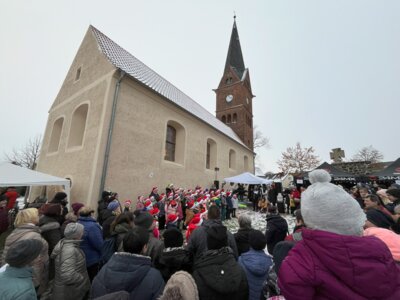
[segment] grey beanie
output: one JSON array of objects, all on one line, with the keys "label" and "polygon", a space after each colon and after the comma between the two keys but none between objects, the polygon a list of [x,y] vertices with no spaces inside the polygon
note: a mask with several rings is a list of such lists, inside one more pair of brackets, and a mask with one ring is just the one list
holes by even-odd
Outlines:
[{"label": "grey beanie", "polygon": [[43,243],[39,240],[35,239],[24,239],[26,240],[21,240],[14,243],[9,248],[5,257],[5,261],[12,267],[20,268],[28,265],[38,257],[43,247]]},{"label": "grey beanie", "polygon": [[301,211],[305,223],[307,227],[344,235],[352,235],[361,236],[366,219],[365,214],[356,200],[343,190],[335,185],[330,183],[331,177],[327,171],[323,170],[315,170],[310,173],[309,177],[312,184],[301,194]]},{"label": "grey beanie", "polygon": [[64,237],[67,239],[80,239],[82,236],[84,231],[84,227],[82,224],[73,222],[68,224],[67,225],[64,232]]}]

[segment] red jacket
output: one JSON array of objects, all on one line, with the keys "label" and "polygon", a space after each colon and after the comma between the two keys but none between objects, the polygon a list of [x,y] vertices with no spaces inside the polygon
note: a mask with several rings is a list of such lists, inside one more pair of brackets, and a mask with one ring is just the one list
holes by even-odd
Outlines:
[{"label": "red jacket", "polygon": [[9,210],[14,208],[16,201],[19,195],[16,191],[7,191],[5,194],[5,195],[8,199],[7,209]]}]

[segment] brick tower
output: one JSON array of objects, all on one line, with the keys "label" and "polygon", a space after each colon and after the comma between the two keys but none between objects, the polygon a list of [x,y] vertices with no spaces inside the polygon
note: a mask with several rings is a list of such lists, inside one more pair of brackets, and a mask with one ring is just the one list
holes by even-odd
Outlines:
[{"label": "brick tower", "polygon": [[252,94],[249,71],[244,64],[235,17],[225,65],[224,72],[219,84],[218,88],[214,90],[216,93],[216,117],[234,130],[246,146],[253,150],[253,126],[252,103],[254,95]]}]

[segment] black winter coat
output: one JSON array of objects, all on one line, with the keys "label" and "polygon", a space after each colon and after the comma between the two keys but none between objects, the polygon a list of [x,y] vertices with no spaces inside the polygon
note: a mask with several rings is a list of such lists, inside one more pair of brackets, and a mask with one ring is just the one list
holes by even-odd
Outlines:
[{"label": "black winter coat", "polygon": [[255,229],[249,228],[242,228],[238,230],[238,232],[234,234],[234,236],[238,250],[238,255],[240,256],[241,254],[246,252],[249,251],[250,247],[248,237],[250,232],[254,230]]},{"label": "black winter coat", "polygon": [[118,252],[113,255],[107,263],[102,268],[94,279],[92,284],[91,293],[91,297],[95,298],[103,296],[107,294],[119,291],[126,291],[130,293],[129,299],[154,300],[158,298],[162,293],[164,286],[164,281],[159,271],[151,267],[151,261],[149,257],[123,252]]},{"label": "black winter coat", "polygon": [[283,241],[288,233],[288,226],[287,222],[282,216],[278,215],[268,215],[266,218],[267,222],[265,236],[266,234],[268,252],[272,255],[274,247],[278,242]]},{"label": "black winter coat", "polygon": [[210,250],[206,252],[195,262],[193,274],[199,293],[200,300],[239,300],[248,299],[249,292],[247,280],[245,272],[242,268],[236,261],[231,249],[228,247],[217,250]]},{"label": "black winter coat", "polygon": [[41,232],[42,237],[46,240],[48,244],[48,247],[49,257],[57,244],[61,239],[61,227],[59,221],[58,223],[58,219],[47,216],[42,216],[40,219],[39,223],[39,227]]},{"label": "black winter coat", "polygon": [[182,247],[175,248],[168,248],[164,249],[160,257],[158,269],[159,269],[166,283],[174,273],[181,270],[190,273],[192,272],[193,258],[192,254],[187,250]]}]

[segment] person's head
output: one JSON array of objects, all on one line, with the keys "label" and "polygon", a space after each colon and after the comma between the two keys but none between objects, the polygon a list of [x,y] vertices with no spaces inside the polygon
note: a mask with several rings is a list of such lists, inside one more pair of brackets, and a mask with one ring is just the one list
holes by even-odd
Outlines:
[{"label": "person's head", "polygon": [[82,207],[79,211],[79,216],[84,217],[89,217],[93,215],[94,214],[94,210],[90,207],[89,206],[86,206]]},{"label": "person's head", "polygon": [[218,206],[214,205],[212,206],[210,206],[208,210],[208,217],[206,217],[210,220],[213,220],[221,218],[220,217],[220,208],[219,210]]},{"label": "person's head", "polygon": [[165,230],[163,234],[165,248],[181,247],[183,244],[183,236],[181,232],[177,229],[175,228],[172,228]]},{"label": "person's head", "polygon": [[117,215],[121,213],[121,209],[120,204],[118,200],[114,200],[110,202],[107,207],[107,210],[114,212],[112,213]]},{"label": "person's head", "polygon": [[359,193],[358,188],[357,186],[353,186],[350,191],[352,191],[350,192],[354,195],[357,195]]},{"label": "person's head", "polygon": [[363,197],[363,199],[368,196],[369,192],[368,188],[364,187],[360,187],[362,188],[359,188],[359,193],[362,199]]},{"label": "person's head", "polygon": [[55,203],[46,203],[48,204],[44,204],[42,208],[41,207],[42,214],[46,216],[55,218],[59,217],[62,213],[62,208],[61,204]]},{"label": "person's head", "polygon": [[5,262],[9,264],[11,267],[20,268],[32,265],[32,264],[41,252],[43,247],[43,243],[39,240],[35,239],[23,239],[11,244],[10,248],[9,248],[5,257]]},{"label": "person's head", "polygon": [[158,192],[158,188],[157,187],[153,187],[152,190],[153,193],[157,194]]},{"label": "person's head", "polygon": [[387,195],[389,200],[392,202],[396,201],[396,200],[400,199],[400,189],[391,188],[387,190],[386,189],[386,193]]},{"label": "person's head", "polygon": [[151,230],[153,226],[153,218],[149,212],[145,211],[136,210],[134,213],[134,224],[147,230]]},{"label": "person's head", "polygon": [[239,227],[242,229],[250,229],[252,224],[252,221],[249,215],[247,214],[241,214],[238,219]]},{"label": "person's head", "polygon": [[278,215],[279,213],[279,212],[276,206],[270,205],[268,205],[267,209],[267,213],[270,215]]},{"label": "person's head", "polygon": [[64,231],[64,235],[65,239],[74,240],[80,240],[82,237],[84,233],[84,227],[82,224],[78,223],[68,223]]},{"label": "person's head", "polygon": [[147,248],[147,244],[149,240],[149,233],[145,228],[138,226],[137,226],[132,229],[128,231],[125,235],[123,239],[123,246],[124,252],[126,252],[134,254],[142,254],[146,252]]},{"label": "person's head", "polygon": [[65,217],[65,221],[66,220],[73,222],[76,222],[78,218],[77,215],[74,214],[74,212],[68,212]]},{"label": "person's head", "polygon": [[251,230],[249,233],[248,240],[249,238],[249,244],[251,248],[257,251],[264,250],[267,244],[267,239],[266,237],[261,231],[257,230]]},{"label": "person's head", "polygon": [[103,191],[102,194],[102,200],[103,200],[107,201],[111,195],[112,194],[108,191]]},{"label": "person's head", "polygon": [[68,201],[67,200],[67,194],[64,192],[57,192],[53,198],[50,202],[50,203],[54,203],[63,205],[63,206],[67,205]]},{"label": "person's head", "polygon": [[303,217],[301,211],[301,209],[298,209],[295,211],[296,225],[297,226],[305,225]]},{"label": "person's head", "polygon": [[366,217],[359,204],[347,193],[342,189],[330,183],[331,177],[327,171],[319,169],[311,172],[309,176],[311,184],[302,195],[301,212],[306,226],[312,229],[317,229],[343,235],[352,235],[361,236]]},{"label": "person's head", "polygon": [[73,212],[77,217],[78,215],[79,210],[85,205],[83,203],[75,202],[76,203],[72,203],[71,205]]},{"label": "person's head", "polygon": [[35,208],[28,208],[26,209],[20,210],[17,215],[14,223],[15,227],[18,227],[25,224],[30,223],[36,225],[39,223],[39,214],[37,209]]},{"label": "person's head", "polygon": [[207,228],[207,246],[209,250],[215,250],[228,246],[227,229],[225,226],[212,226]]},{"label": "person's head", "polygon": [[379,210],[372,208],[366,210],[366,216],[367,220],[365,222],[364,228],[374,227],[378,227],[388,229],[394,224],[393,220],[383,212]]},{"label": "person's head", "polygon": [[116,217],[112,223],[111,226],[111,231],[114,231],[115,227],[119,224],[126,224],[130,227],[132,227],[134,218],[133,213],[129,212],[124,212]]},{"label": "person's head", "polygon": [[363,198],[363,201],[366,208],[377,208],[381,205],[379,197],[377,195],[369,194]]}]

